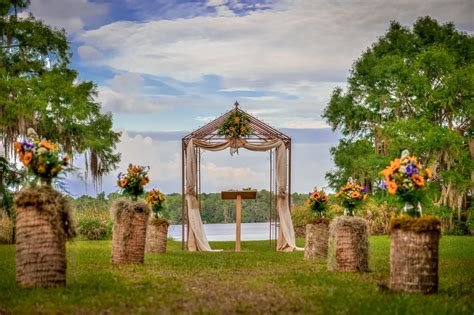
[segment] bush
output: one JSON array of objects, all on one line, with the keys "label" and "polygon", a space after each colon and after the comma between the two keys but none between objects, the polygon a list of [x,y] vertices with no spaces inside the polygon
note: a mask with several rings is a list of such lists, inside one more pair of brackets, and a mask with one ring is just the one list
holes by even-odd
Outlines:
[{"label": "bush", "polygon": [[92,240],[108,240],[112,238],[112,231],[113,223],[107,211],[90,209],[84,211],[77,214],[76,219],[78,231],[79,235],[81,239]]},{"label": "bush", "polygon": [[295,236],[298,237],[303,237],[305,236],[306,224],[307,224],[309,220],[313,218],[311,211],[307,208],[303,206],[296,206],[292,208],[292,220],[295,232]]},{"label": "bush", "polygon": [[12,220],[5,216],[0,216],[0,244],[12,244],[13,242],[13,236],[14,224]]}]

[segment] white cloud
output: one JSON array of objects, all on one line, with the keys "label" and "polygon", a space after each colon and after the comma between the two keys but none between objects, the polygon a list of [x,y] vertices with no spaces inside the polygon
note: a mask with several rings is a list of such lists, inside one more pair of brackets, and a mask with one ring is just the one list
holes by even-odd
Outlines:
[{"label": "white cloud", "polygon": [[27,10],[27,11],[32,13],[35,17],[43,20],[48,24],[58,28],[64,28],[69,33],[74,33],[82,30],[86,24],[94,24],[104,16],[107,12],[107,7],[105,4],[93,3],[86,0],[33,0]]},{"label": "white cloud", "polygon": [[208,123],[215,119],[217,117],[213,116],[198,116],[194,119],[201,122]]},{"label": "white cloud", "polygon": [[93,47],[85,45],[78,47],[78,53],[82,61],[93,62],[98,59],[102,57],[102,53],[100,51]]},{"label": "white cloud", "polygon": [[144,83],[144,79],[141,75],[134,73],[125,73],[116,75],[112,79],[108,81],[109,86],[100,86],[98,89],[98,100],[102,105],[104,111],[132,113],[140,113],[157,112],[163,110],[163,108],[157,100],[143,95],[142,91]]},{"label": "white cloud", "polygon": [[453,20],[459,23],[472,23],[468,0],[458,0],[450,2],[439,0],[416,2],[406,0],[393,2],[385,1],[373,1],[335,2],[327,0],[300,0],[286,10],[266,10],[253,12],[244,16],[203,16],[186,19],[170,20],[160,20],[136,23],[132,22],[117,22],[84,33],[79,39],[98,49],[114,51],[109,57],[101,60],[103,64],[119,70],[174,77],[186,81],[198,80],[204,74],[215,74],[231,79],[263,80],[269,84],[277,82],[290,83],[296,80],[324,80],[320,74],[345,73],[357,57],[388,28],[389,21],[395,19],[405,24],[412,24],[419,16],[430,15],[442,22]]}]

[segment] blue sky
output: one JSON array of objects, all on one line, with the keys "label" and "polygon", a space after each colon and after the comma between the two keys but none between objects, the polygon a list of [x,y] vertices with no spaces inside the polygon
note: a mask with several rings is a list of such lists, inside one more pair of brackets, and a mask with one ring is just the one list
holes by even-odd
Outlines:
[{"label": "blue sky", "polygon": [[[324,173],[333,168],[328,149],[337,143],[337,136],[331,133],[320,116],[335,86],[344,87],[349,70],[354,60],[381,35],[385,32],[391,20],[397,20],[406,25],[412,25],[419,16],[429,15],[443,22],[453,21],[459,29],[473,33],[473,2],[468,0],[387,1],[373,0],[245,0],[202,0],[198,1],[148,0],[33,0],[29,9],[35,16],[56,27],[66,29],[74,54],[73,67],[79,70],[81,79],[96,81],[104,112],[109,111],[114,114],[114,129],[125,132],[118,149],[122,154],[122,169],[130,162],[151,165],[152,184],[169,193],[180,190],[180,154],[179,135],[197,128],[226,111],[238,100],[242,108],[277,128],[282,128],[296,140],[293,181],[295,191],[306,192],[316,186],[325,187]],[[246,152],[239,158],[231,158],[227,152],[206,155],[203,160],[206,180],[205,190],[212,191],[242,186],[267,187],[267,156]],[[95,193],[73,178],[70,190],[76,194]],[[103,189],[107,192],[114,191],[114,173],[104,179]],[[235,176],[243,176],[244,181],[236,182]]]}]

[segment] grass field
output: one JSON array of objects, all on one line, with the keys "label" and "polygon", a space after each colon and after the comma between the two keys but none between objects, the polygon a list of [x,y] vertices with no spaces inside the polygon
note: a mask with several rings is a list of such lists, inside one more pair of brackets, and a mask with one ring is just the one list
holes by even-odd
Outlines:
[{"label": "grass field", "polygon": [[243,253],[234,253],[230,251],[235,245],[231,242],[212,243],[213,248],[222,248],[229,251],[217,253],[197,253],[181,252],[179,242],[169,242],[169,252],[165,255],[147,254],[144,265],[113,267],[110,262],[111,241],[79,241],[70,243],[68,247],[68,282],[66,288],[44,289],[20,289],[15,282],[15,247],[10,245],[0,246],[0,314],[17,313],[69,313],[82,314],[113,313],[128,314],[134,313],[155,314],[179,313],[277,313],[336,314],[474,314],[474,238],[446,236],[441,239],[439,275],[440,281],[438,294],[430,295],[391,293],[384,289],[389,273],[389,238],[385,236],[372,236],[370,242],[372,272],[363,274],[327,272],[324,260],[304,261],[302,252],[280,253],[270,249],[268,241],[243,242]]}]

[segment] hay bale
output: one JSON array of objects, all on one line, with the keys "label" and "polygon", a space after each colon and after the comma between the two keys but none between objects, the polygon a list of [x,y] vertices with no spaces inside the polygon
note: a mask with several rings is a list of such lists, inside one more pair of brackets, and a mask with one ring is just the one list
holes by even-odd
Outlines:
[{"label": "hay bale", "polygon": [[328,269],[332,270],[350,272],[369,272],[368,259],[369,255],[368,250],[368,230],[366,221],[362,218],[347,216],[342,216],[331,222],[329,229],[328,258]]},{"label": "hay bale", "polygon": [[327,258],[328,250],[329,226],[330,220],[326,219],[327,220],[320,220],[316,222],[311,222],[306,225],[306,234],[305,249],[304,258],[307,259],[323,258]]},{"label": "hay bale", "polygon": [[66,240],[75,236],[76,232],[72,217],[72,210],[66,198],[49,186],[23,188],[18,194],[15,202],[17,215],[16,236],[16,280],[23,287],[51,287],[65,285],[66,279]]},{"label": "hay bale", "polygon": [[148,226],[145,253],[166,253],[168,231],[169,223],[167,220],[159,218],[152,218]]},{"label": "hay bale", "polygon": [[147,223],[149,218],[150,210],[149,206],[143,201],[133,201],[123,198],[114,201],[111,205],[111,214],[114,222],[112,242],[112,264],[131,263],[144,263],[144,256],[146,240]]},{"label": "hay bale", "polygon": [[431,217],[412,218],[412,217],[403,216],[391,220],[391,238],[390,261],[390,289],[399,292],[407,292],[428,294],[437,292],[438,286],[438,257],[439,241],[441,230],[441,223],[437,218]]}]

